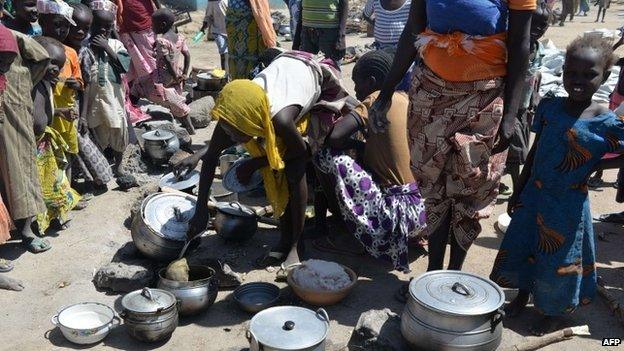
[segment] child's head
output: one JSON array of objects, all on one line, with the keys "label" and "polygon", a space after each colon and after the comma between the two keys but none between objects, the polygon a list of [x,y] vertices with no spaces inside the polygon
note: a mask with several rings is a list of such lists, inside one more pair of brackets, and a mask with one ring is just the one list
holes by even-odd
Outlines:
[{"label": "child's head", "polygon": [[357,99],[362,100],[374,92],[381,89],[383,83],[391,68],[393,60],[393,54],[385,50],[376,50],[365,54],[359,59],[353,69],[352,78],[355,84],[355,90]]},{"label": "child's head", "polygon": [[162,8],[155,11],[152,16],[152,25],[153,31],[157,34],[162,34],[168,32],[172,27],[175,21],[175,16],[172,11],[166,8]]},{"label": "child's head", "polygon": [[73,8],[73,13],[72,17],[76,25],[70,28],[66,41],[67,44],[75,48],[80,47],[83,41],[87,36],[90,30],[93,20],[93,15],[91,9],[87,6],[83,4],[79,3],[74,3],[71,5]]},{"label": "child's head", "polygon": [[44,47],[50,57],[50,60],[44,80],[45,80],[54,84],[58,79],[61,70],[65,64],[66,60],[65,50],[63,44],[57,40],[51,37],[39,36],[34,39],[43,47]]},{"label": "child's head", "polygon": [[114,29],[115,23],[115,14],[109,11],[103,10],[93,10],[93,23],[91,27],[91,35],[94,36],[98,35],[102,35],[106,38],[110,38],[111,34]]},{"label": "child's head", "polygon": [[19,50],[17,42],[11,31],[4,26],[0,24],[0,75],[4,75],[7,71],[8,72],[13,62],[17,56]]},{"label": "child's head", "polygon": [[61,0],[38,0],[37,7],[39,14],[39,23],[41,26],[43,35],[54,38],[61,42],[64,42],[68,35],[71,26],[75,26],[75,23],[72,17],[73,15],[73,8],[63,1]]},{"label": "child's head", "polygon": [[563,82],[565,90],[568,92],[570,99],[581,102],[586,101],[590,101],[593,95],[608,78],[610,74],[610,70],[613,65],[615,60],[611,44],[606,40],[594,38],[587,36],[583,36],[575,39],[567,48],[563,70]]},{"label": "child's head", "polygon": [[531,23],[530,33],[530,37],[531,41],[536,41],[540,39],[545,33],[549,27],[551,12],[544,1],[538,1],[537,8],[533,11]]},{"label": "child's head", "polygon": [[19,20],[28,23],[32,23],[37,22],[39,14],[37,8],[37,0],[14,0],[13,3],[15,11],[15,17]]}]

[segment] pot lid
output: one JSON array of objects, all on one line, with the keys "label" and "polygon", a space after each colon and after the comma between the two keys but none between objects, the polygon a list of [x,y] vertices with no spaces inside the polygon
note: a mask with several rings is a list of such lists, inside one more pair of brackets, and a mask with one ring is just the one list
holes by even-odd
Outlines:
[{"label": "pot lid", "polygon": [[144,313],[152,313],[157,312],[160,310],[168,309],[177,303],[175,296],[171,293],[167,291],[159,289],[144,288],[141,290],[136,290],[125,295],[122,299],[121,303],[123,308],[131,312]]},{"label": "pot lid", "polygon": [[474,274],[458,271],[439,270],[426,273],[411,282],[409,288],[411,297],[423,305],[440,312],[457,315],[480,315],[489,313],[498,309],[504,304],[505,298],[502,289],[492,281]]},{"label": "pot lid", "polygon": [[196,200],[195,196],[170,193],[160,193],[151,195],[144,200],[143,207],[143,217],[147,225],[158,234],[168,239],[179,241],[185,241],[189,226],[189,222],[193,216],[195,211]]},{"label": "pot lid", "polygon": [[160,129],[159,129],[152,131],[142,134],[142,138],[145,140],[152,141],[162,141],[171,139],[175,137],[175,136],[172,132]]},{"label": "pot lid", "polygon": [[251,217],[256,218],[256,213],[252,209],[244,205],[237,202],[218,202],[217,205],[217,209],[220,211],[230,215],[242,217]]},{"label": "pot lid", "polygon": [[249,158],[240,158],[231,165],[225,173],[222,178],[222,184],[226,189],[237,193],[249,191],[254,189],[260,186],[263,182],[263,178],[260,170],[256,170],[252,175],[248,183],[247,184],[243,184],[239,182],[237,174],[237,168],[241,166]]},{"label": "pot lid", "polygon": [[193,170],[185,174],[178,179],[173,172],[167,174],[162,177],[159,183],[160,188],[167,187],[172,188],[176,190],[181,190],[188,189],[195,186],[199,183],[200,177],[200,172],[197,170]]},{"label": "pot lid", "polygon": [[253,317],[250,324],[249,330],[258,342],[267,348],[286,350],[297,350],[310,348],[324,341],[327,336],[329,328],[329,319],[326,312],[321,308],[316,312],[305,308],[290,306],[282,306],[270,308],[260,312]]}]

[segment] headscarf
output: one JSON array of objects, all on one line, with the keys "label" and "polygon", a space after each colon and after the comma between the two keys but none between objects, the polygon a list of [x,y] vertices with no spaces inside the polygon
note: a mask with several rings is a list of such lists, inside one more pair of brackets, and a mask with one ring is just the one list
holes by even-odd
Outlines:
[{"label": "headscarf", "polygon": [[64,17],[72,26],[76,26],[76,24],[72,17],[73,15],[73,8],[62,0],[37,0],[37,9],[40,14],[49,14],[60,15]]},{"label": "headscarf", "polygon": [[[19,52],[19,48],[16,40],[12,32],[7,28],[4,25],[0,24],[0,52],[8,52],[18,54]],[[5,90],[6,86],[6,78],[4,74],[0,74],[0,92]]]},{"label": "headscarf", "polygon": [[118,10],[118,6],[114,3],[110,1],[106,0],[95,0],[90,2],[90,8],[94,11],[105,11],[110,12],[117,16]]},{"label": "headscarf", "polygon": [[[273,207],[274,217],[280,217],[285,211],[289,199],[288,185],[284,171],[285,166],[282,157],[285,151],[285,147],[282,141],[275,134],[270,111],[270,103],[264,90],[257,84],[249,80],[243,79],[230,82],[222,89],[212,112],[213,118],[222,119],[241,132],[249,136],[264,139],[264,148],[259,144],[257,140],[253,139],[244,145],[252,157],[267,157],[269,165],[261,170],[268,199]],[[302,118],[297,124],[298,129],[303,135],[307,127],[307,118]]]}]

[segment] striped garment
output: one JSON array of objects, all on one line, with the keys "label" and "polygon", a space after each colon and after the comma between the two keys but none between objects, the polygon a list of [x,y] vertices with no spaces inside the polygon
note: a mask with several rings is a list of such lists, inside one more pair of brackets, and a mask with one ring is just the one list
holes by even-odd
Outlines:
[{"label": "striped garment", "polygon": [[388,10],[384,9],[379,0],[368,0],[364,12],[364,16],[370,18],[374,17],[374,34],[375,42],[379,47],[381,49],[388,47],[396,47],[400,37],[408,19],[411,5],[411,0],[406,0],[402,6],[395,10]]},{"label": "striped garment", "polygon": [[302,0],[302,26],[313,28],[339,28],[340,22],[339,9],[340,11],[340,0]]}]

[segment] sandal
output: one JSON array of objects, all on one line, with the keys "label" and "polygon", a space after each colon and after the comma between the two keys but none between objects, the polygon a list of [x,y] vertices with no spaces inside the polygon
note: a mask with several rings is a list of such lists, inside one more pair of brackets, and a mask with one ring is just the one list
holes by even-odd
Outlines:
[{"label": "sandal", "polygon": [[47,251],[51,248],[51,244],[47,240],[37,237],[33,237],[35,238],[26,238],[22,240],[23,243],[26,247],[31,253],[41,253]]},{"label": "sandal", "polygon": [[593,177],[589,179],[588,178],[587,184],[590,188],[594,188],[603,187],[607,184],[601,178],[597,178]]},{"label": "sandal", "polygon": [[621,213],[613,213],[600,215],[598,218],[594,218],[594,220],[601,222],[619,224],[624,224],[624,212],[619,212]]},{"label": "sandal", "polygon": [[331,236],[327,236],[313,241],[313,245],[318,251],[323,252],[341,255],[346,255],[353,256],[357,257],[366,255],[365,249],[360,245],[361,250],[351,250],[344,248],[339,247],[332,238]]},{"label": "sandal", "polygon": [[262,269],[275,266],[280,266],[286,258],[286,254],[281,252],[273,251],[269,251],[262,256],[256,259],[255,263],[256,267]]},{"label": "sandal", "polygon": [[14,268],[14,264],[12,261],[0,258],[0,273],[6,273],[12,271]]},{"label": "sandal", "polygon": [[287,265],[289,266],[284,266],[283,262],[280,266],[280,269],[277,271],[276,276],[276,281],[281,282],[286,281],[289,273],[290,271],[299,266],[303,264],[299,262],[291,264]]}]

